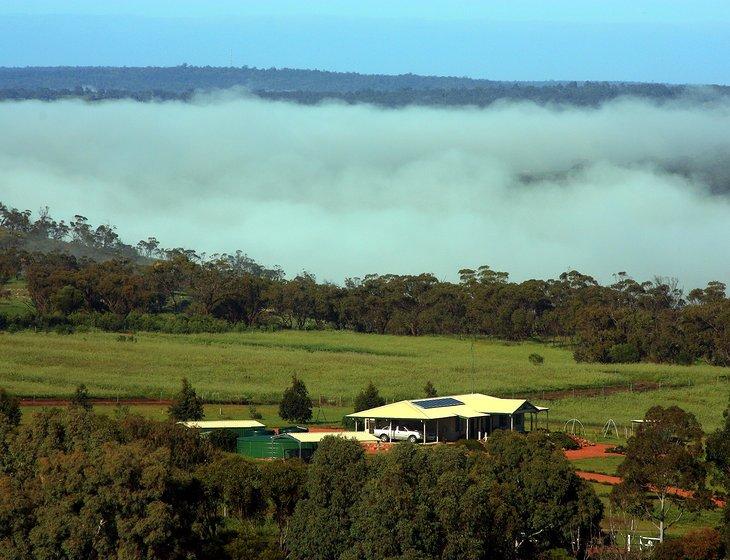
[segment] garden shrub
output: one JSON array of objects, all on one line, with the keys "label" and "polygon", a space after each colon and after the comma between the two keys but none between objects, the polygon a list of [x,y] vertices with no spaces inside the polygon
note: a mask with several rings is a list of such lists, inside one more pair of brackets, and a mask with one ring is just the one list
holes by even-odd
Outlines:
[{"label": "garden shrub", "polygon": [[621,344],[616,344],[610,347],[608,352],[611,362],[616,363],[632,363],[640,361],[641,357],[639,351],[633,343],[623,343]]},{"label": "garden shrub", "polygon": [[528,357],[529,362],[533,365],[537,365],[535,366],[542,365],[544,362],[544,358],[542,355],[535,353],[531,353]]},{"label": "garden shrub", "polygon": [[211,431],[208,437],[211,444],[219,449],[228,452],[235,452],[237,444],[237,436],[235,432],[225,429],[220,430],[215,430]]},{"label": "garden shrub", "polygon": [[570,436],[563,432],[550,432],[548,437],[551,442],[556,446],[562,449],[567,450],[576,450],[580,448],[580,447]]}]

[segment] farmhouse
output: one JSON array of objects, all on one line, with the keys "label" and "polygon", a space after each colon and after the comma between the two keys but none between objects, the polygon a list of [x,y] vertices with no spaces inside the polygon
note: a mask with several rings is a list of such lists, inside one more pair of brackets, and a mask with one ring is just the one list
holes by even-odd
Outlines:
[{"label": "farmhouse", "polygon": [[477,393],[468,394],[412,400],[405,400],[351,414],[347,417],[354,419],[356,432],[359,426],[359,420],[363,420],[364,430],[378,437],[383,441],[398,440],[406,440],[427,442],[452,441],[459,439],[484,439],[497,429],[526,432],[528,416],[530,431],[536,427],[536,415],[542,412],[548,413],[548,408],[536,406],[525,399],[504,399]]}]

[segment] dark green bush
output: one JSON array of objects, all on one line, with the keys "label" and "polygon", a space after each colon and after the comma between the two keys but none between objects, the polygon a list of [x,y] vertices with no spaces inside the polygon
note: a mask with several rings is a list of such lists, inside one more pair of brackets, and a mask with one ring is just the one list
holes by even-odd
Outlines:
[{"label": "dark green bush", "polygon": [[480,441],[471,439],[467,440],[465,439],[456,441],[455,445],[462,447],[470,451],[481,452],[486,452],[486,448]]},{"label": "dark green bush", "polygon": [[528,357],[529,362],[534,365],[542,365],[544,362],[544,358],[542,355],[535,353],[531,353]]},{"label": "dark green bush", "polygon": [[279,415],[282,419],[301,423],[308,422],[312,416],[312,408],[313,404],[303,381],[295,375],[292,378],[292,385],[284,391],[279,407]]},{"label": "dark green bush", "polygon": [[354,411],[358,412],[385,405],[385,399],[380,395],[378,390],[371,381],[356,397],[354,403]]},{"label": "dark green bush", "polygon": [[59,324],[61,325],[57,325],[53,328],[53,332],[60,335],[68,335],[73,334],[74,330],[73,326],[72,326],[68,324]]},{"label": "dark green bush", "polygon": [[250,405],[249,408],[249,415],[251,419],[256,420],[261,420],[264,416],[260,413],[255,405]]},{"label": "dark green bush", "polygon": [[65,315],[67,315],[80,309],[84,304],[84,294],[74,286],[66,285],[57,292],[52,298],[52,300],[54,307]]},{"label": "dark green bush", "polygon": [[225,429],[220,430],[212,430],[209,435],[208,438],[212,445],[224,451],[231,452],[236,452],[237,436],[235,432]]},{"label": "dark green bush", "polygon": [[565,450],[576,450],[580,448],[578,444],[564,432],[550,432],[548,438],[555,446]]},{"label": "dark green bush", "polygon": [[633,343],[623,343],[621,344],[616,344],[611,347],[608,352],[611,362],[616,363],[632,363],[640,361],[641,357],[639,351]]}]

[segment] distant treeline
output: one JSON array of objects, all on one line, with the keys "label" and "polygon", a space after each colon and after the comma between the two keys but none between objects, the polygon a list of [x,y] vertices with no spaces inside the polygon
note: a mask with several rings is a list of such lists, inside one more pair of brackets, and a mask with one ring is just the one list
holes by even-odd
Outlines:
[{"label": "distant treeline", "polygon": [[245,88],[261,98],[283,100],[312,105],[327,99],[337,99],[350,103],[369,103],[389,107],[412,105],[457,106],[463,105],[486,106],[498,100],[529,101],[541,104],[551,103],[584,106],[595,106],[620,96],[631,96],[661,101],[690,96],[700,100],[730,94],[730,86],[710,86],[672,85],[656,83],[590,82],[511,82],[452,77],[422,76],[410,74],[393,76],[329,72],[315,70],[200,67],[184,65],[175,67],[154,67],[136,68],[100,67],[0,68],[0,100],[4,100],[81,98],[92,101],[112,99],[159,100],[189,100],[195,93],[235,87]]},{"label": "distant treeline", "polygon": [[602,286],[592,277],[573,270],[549,280],[509,281],[508,274],[485,267],[459,270],[460,282],[441,281],[429,273],[414,275],[376,274],[346,280],[343,285],[319,282],[306,271],[288,280],[280,269],[263,267],[242,253],[205,256],[183,249],[161,250],[155,237],[142,241],[135,247],[120,242],[111,226],[91,227],[82,215],[67,224],[53,221],[45,211],[34,221],[28,213],[0,206],[0,288],[15,277],[25,279],[32,306],[26,314],[0,315],[0,326],[7,328],[55,328],[62,331],[87,326],[119,331],[213,332],[241,329],[344,329],[379,334],[491,336],[513,341],[536,337],[565,340],[574,345],[576,360],[610,362],[648,361],[691,364],[700,359],[717,365],[730,365],[730,301],[726,296],[724,283],[714,282],[685,294],[675,281],[658,278],[641,283],[620,272],[612,285]]}]

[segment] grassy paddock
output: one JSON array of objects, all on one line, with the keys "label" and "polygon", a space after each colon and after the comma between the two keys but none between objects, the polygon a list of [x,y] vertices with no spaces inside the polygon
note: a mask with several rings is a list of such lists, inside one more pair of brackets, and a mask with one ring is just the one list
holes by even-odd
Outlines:
[{"label": "grassy paddock", "polygon": [[687,387],[662,389],[639,393],[617,393],[603,397],[599,396],[590,398],[571,397],[554,401],[548,403],[551,408],[551,429],[562,428],[566,420],[577,418],[584,424],[588,438],[595,439],[600,434],[606,421],[610,418],[616,422],[620,438],[624,439],[627,430],[631,429],[630,420],[642,418],[647,409],[655,405],[669,406],[676,405],[695,414],[706,431],[719,427],[722,421],[722,412],[727,405],[730,394],[730,383],[712,378]]},{"label": "grassy paddock", "polygon": [[577,459],[571,461],[576,470],[612,475],[616,475],[618,466],[623,462],[624,457],[608,456],[609,457],[604,457]]},{"label": "grassy paddock", "polygon": [[28,295],[24,281],[12,280],[6,284],[4,288],[9,292],[7,297],[0,298],[0,313],[13,317],[24,315],[32,311],[33,306]]},{"label": "grassy paddock", "polygon": [[[205,420],[247,420],[251,418],[248,406],[225,404],[216,405],[210,404],[205,406]],[[349,407],[344,407],[329,406],[313,410],[313,417],[309,425],[330,426],[341,426],[342,417],[353,410]],[[122,407],[131,413],[138,414],[151,419],[160,421],[168,418],[167,405],[130,405]],[[278,405],[256,405],[256,409],[263,417],[258,420],[268,427],[276,427],[292,425],[291,423],[281,419],[278,414]],[[33,414],[48,409],[44,407],[32,406],[21,406],[23,422],[28,422]],[[99,414],[114,415],[120,408],[115,405],[94,405],[94,412]]]},{"label": "grassy paddock", "polygon": [[[516,344],[478,338],[472,351],[472,340],[453,337],[406,337],[371,335],[337,331],[286,331],[273,333],[260,332],[183,335],[136,333],[136,342],[121,342],[115,333],[92,332],[67,335],[28,332],[0,334],[0,385],[21,396],[69,396],[78,383],[85,383],[93,396],[168,398],[178,390],[180,378],[186,375],[206,401],[239,402],[245,398],[261,403],[276,403],[295,372],[303,378],[315,400],[348,407],[359,390],[371,379],[388,400],[421,396],[426,380],[431,380],[441,394],[476,391],[505,396],[532,394],[534,401],[551,406],[551,427],[556,428],[569,418],[577,417],[594,432],[610,417],[622,426],[654,404],[680,404],[698,415],[706,428],[718,426],[730,389],[726,369],[703,365],[689,367],[651,364],[577,364],[568,349],[532,342]],[[620,393],[599,397],[568,397],[545,403],[540,400],[540,391],[632,384],[641,381],[659,382],[673,387],[644,393]],[[527,357],[534,352],[544,355],[545,362],[541,367],[530,364]]]}]

